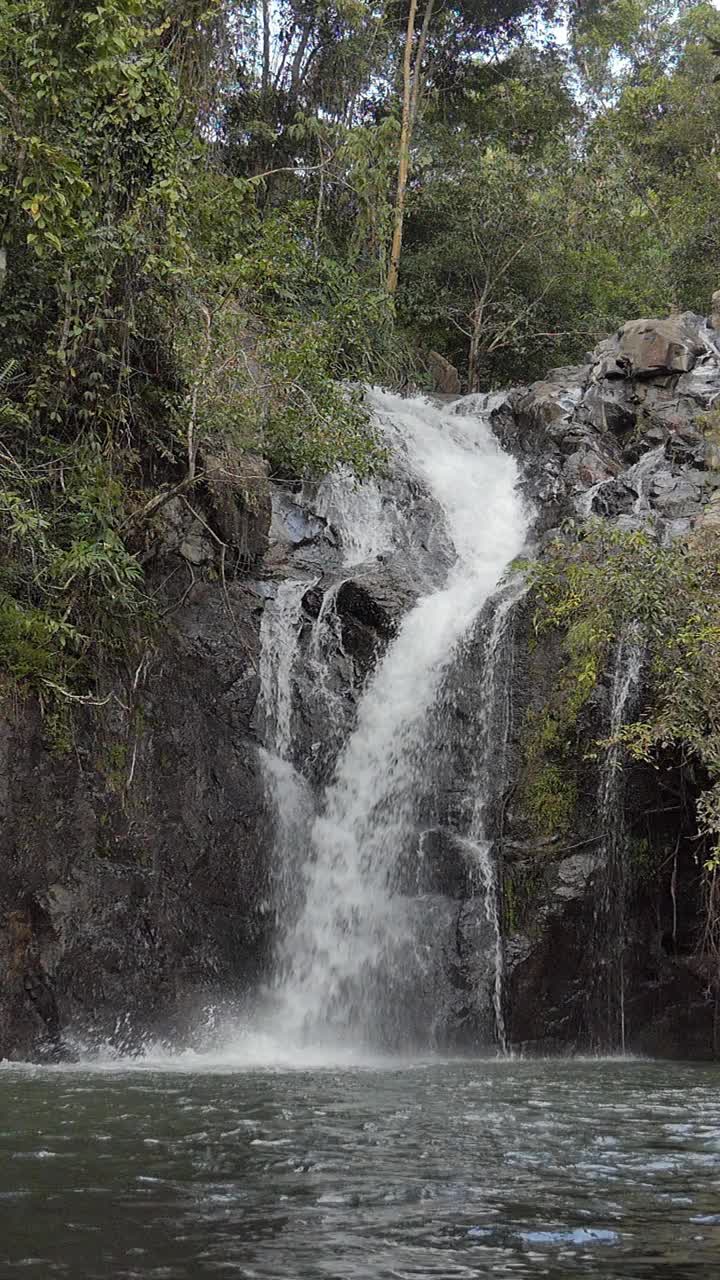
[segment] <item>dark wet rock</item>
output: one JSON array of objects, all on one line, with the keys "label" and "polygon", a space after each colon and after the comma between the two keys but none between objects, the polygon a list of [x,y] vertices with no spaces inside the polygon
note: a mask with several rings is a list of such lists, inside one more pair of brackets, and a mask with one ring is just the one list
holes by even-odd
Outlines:
[{"label": "dark wet rock", "polygon": [[208,492],[208,523],[221,540],[245,568],[257,565],[267,551],[271,514],[271,503],[268,464],[260,457],[227,443],[222,449],[201,456],[204,472],[204,482]]},{"label": "dark wet rock", "polygon": [[451,829],[446,827],[429,828],[421,833],[418,844],[418,855],[412,870],[415,891],[421,893],[440,893],[453,899],[464,900],[473,895],[473,854]]},{"label": "dark wet rock", "polygon": [[335,599],[335,608],[341,624],[342,643],[346,652],[352,656],[365,671],[371,667],[377,658],[378,648],[384,648],[395,632],[401,618],[417,598],[418,589],[405,579],[394,575],[389,567],[386,572],[381,571],[369,572],[362,576],[347,579],[338,588]]},{"label": "dark wet rock", "polygon": [[610,480],[601,485],[593,495],[590,504],[590,514],[611,518],[629,514],[634,511],[638,498],[638,490],[626,479]]},{"label": "dark wet rock", "polygon": [[623,436],[634,429],[637,418],[637,406],[633,401],[632,393],[625,382],[603,381],[592,382],[582,401],[582,417],[599,433],[610,432],[618,436]]},{"label": "dark wet rock", "polygon": [[590,879],[599,871],[602,865],[602,861],[597,854],[589,853],[576,853],[562,859],[557,865],[557,880],[553,890],[555,897],[564,900],[576,899],[582,897],[587,890]]},{"label": "dark wet rock", "polygon": [[125,680],[106,690],[107,704],[79,716],[75,745],[60,757],[47,746],[37,705],[6,707],[0,721],[0,966],[0,1056],[42,1058],[63,1052],[63,1030],[71,1025],[89,1037],[114,1038],[121,1023],[128,1042],[148,1029],[178,1030],[204,1000],[249,989],[261,967],[268,923],[265,913],[267,865],[262,832],[263,789],[250,726],[257,690],[257,599],[237,583],[200,582],[168,619],[158,648],[144,655]]},{"label": "dark wet rock", "polygon": [[[668,803],[668,790],[692,784],[669,781],[647,766],[634,766],[626,785],[625,818],[633,859],[646,846],[659,851],[655,870],[628,888],[624,929],[624,1023],[621,1027],[617,993],[611,1009],[606,995],[615,981],[610,939],[602,933],[609,877],[602,832],[598,832],[598,757],[591,752],[574,763],[561,832],[539,835],[527,788],[524,736],[557,687],[561,665],[560,637],[553,631],[536,638],[525,601],[516,609],[504,800],[493,809],[496,855],[502,877],[505,927],[506,1015],[511,1040],[526,1052],[547,1053],[619,1048],[668,1056],[710,1058],[717,1053],[709,963],[702,958],[702,906],[693,821]],[[593,354],[580,403],[569,415],[557,390],[549,397],[556,410],[541,421],[533,457],[526,444],[517,451],[539,511],[540,549],[553,538],[574,536],[563,523],[571,503],[576,523],[592,515],[667,540],[720,527],[710,412],[720,384],[720,359],[709,350],[701,317],[678,317],[669,325],[639,326],[607,341]],[[582,741],[595,742],[608,732],[608,690],[601,683],[583,712]],[[503,438],[513,445],[529,428],[527,395],[513,401],[516,423],[503,423]],[[541,477],[549,466],[555,470],[554,528],[546,518]]]}]

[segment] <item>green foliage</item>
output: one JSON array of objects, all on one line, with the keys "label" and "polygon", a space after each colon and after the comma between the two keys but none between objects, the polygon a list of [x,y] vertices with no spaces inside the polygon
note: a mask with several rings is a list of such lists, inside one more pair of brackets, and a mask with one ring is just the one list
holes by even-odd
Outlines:
[{"label": "green foliage", "polygon": [[720,244],[716,156],[720,138],[720,89],[707,36],[720,37],[720,14],[711,4],[668,5],[656,0],[615,0],[607,4],[578,7],[571,55],[564,60],[559,50],[513,53],[500,68],[478,64],[455,83],[448,97],[429,104],[414,163],[416,179],[410,194],[399,305],[404,323],[424,347],[435,347],[467,371],[469,386],[483,387],[542,378],[548,367],[579,362],[598,339],[634,316],[665,314],[672,306],[706,312],[716,281]]},{"label": "green foliage", "polygon": [[[327,217],[300,194],[283,211],[258,207],[264,181],[225,171],[213,163],[214,148],[201,124],[216,48],[220,3],[118,0],[62,6],[55,0],[5,4],[0,15],[0,243],[8,263],[0,278],[0,668],[12,679],[64,698],[87,694],[104,660],[116,660],[151,619],[137,552],[135,517],[145,488],[178,483],[196,471],[196,459],[229,439],[298,471],[325,470],[340,460],[362,471],[382,460],[358,395],[341,390],[337,379],[368,379],[402,363],[389,304],[379,292],[376,263],[351,271],[334,250]],[[376,197],[383,130],[343,142],[346,172],[354,175],[367,209]]]},{"label": "green foliage", "polygon": [[575,777],[575,755],[573,738],[574,720],[570,707],[562,697],[556,697],[539,713],[529,713],[523,736],[523,766],[521,782],[521,804],[532,824],[534,832],[545,838],[566,835],[571,825],[577,801],[577,785]]},{"label": "green foliage", "polygon": [[[149,615],[138,557],[137,514],[159,487],[202,482],[203,458],[225,444],[262,453],[280,470],[321,472],[341,461],[363,474],[384,461],[356,385],[369,382],[402,385],[414,381],[430,346],[455,359],[477,386],[541,376],[547,365],[577,359],[598,335],[635,313],[660,311],[675,300],[704,309],[720,252],[715,158],[720,139],[720,101],[706,35],[720,35],[720,17],[707,3],[664,8],[645,0],[590,6],[574,21],[570,52],[520,37],[533,0],[463,3],[433,11],[423,62],[399,294],[394,303],[384,293],[396,178],[399,121],[397,77],[407,14],[364,0],[314,7],[291,0],[259,9],[222,0],[5,0],[0,13],[0,524],[3,670],[25,681],[83,693],[104,656],[114,659]],[[581,708],[605,658],[608,630],[600,615],[568,628],[569,708]]]},{"label": "green foliage", "polygon": [[562,633],[565,659],[561,683],[570,716],[576,714],[606,667],[611,646],[633,620],[648,645],[650,685],[644,718],[627,725],[619,736],[633,758],[657,763],[669,750],[709,783],[698,801],[699,826],[710,842],[709,867],[720,866],[720,537],[712,525],[703,527],[688,540],[660,547],[649,534],[608,529],[596,523],[581,540],[558,542],[532,571],[538,600],[536,627],[541,633],[555,627]]},{"label": "green foliage", "polygon": [[537,911],[538,901],[545,886],[543,864],[535,859],[510,864],[505,870],[502,886],[502,916],[504,937],[519,932],[532,937],[541,926]]}]

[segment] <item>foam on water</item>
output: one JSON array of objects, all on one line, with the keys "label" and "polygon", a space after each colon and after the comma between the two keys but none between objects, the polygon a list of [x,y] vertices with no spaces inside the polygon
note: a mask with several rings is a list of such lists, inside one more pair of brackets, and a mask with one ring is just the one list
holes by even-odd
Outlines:
[{"label": "foam on water", "polygon": [[[452,408],[375,391],[370,404],[400,465],[430,496],[438,508],[455,557],[440,588],[423,595],[406,616],[361,699],[355,727],[343,749],[311,831],[303,871],[302,904],[281,942],[273,1011],[279,1036],[299,1046],[346,1044],[399,1046],[408,1033],[406,1010],[409,990],[426,985],[427,1009],[433,1000],[433,961],[418,934],[411,901],[398,890],[398,871],[414,833],[414,816],[423,779],[425,726],[444,676],[461,641],[524,542],[527,517],[516,488],[517,472],[513,459],[499,448],[482,413],[457,415]],[[346,560],[390,543],[393,524],[374,484],[360,486],[349,506],[342,476],[340,498],[328,486],[326,510],[344,511],[339,532],[347,541]]]},{"label": "foam on water", "polygon": [[[448,982],[444,942],[451,932],[439,901],[406,893],[400,873],[418,853],[418,806],[427,778],[427,737],[440,688],[462,642],[525,541],[528,516],[517,488],[518,468],[490,431],[484,402],[458,413],[453,407],[372,390],[368,401],[391,454],[390,477],[356,484],[342,471],[324,481],[315,508],[334,524],[344,564],[356,566],[362,558],[399,554],[415,585],[434,584],[407,613],[359,698],[354,728],[347,735],[324,795],[314,799],[294,732],[301,638],[311,626],[302,602],[316,578],[286,580],[268,602],[262,624],[260,717],[264,727],[263,771],[275,814],[274,908],[278,922],[274,980],[253,1011],[193,1037],[195,1048],[175,1053],[158,1043],[129,1058],[82,1050],[84,1061],[98,1069],[229,1070],[370,1066],[417,1057],[432,1049],[432,1023]],[[488,789],[480,783],[473,840],[482,851],[483,881],[494,934],[495,989],[489,990],[502,1042],[501,959],[494,874],[483,842],[482,815]],[[330,586],[301,661],[322,695],[325,630],[333,624],[336,586]],[[496,618],[497,641],[506,612],[502,605]],[[495,678],[489,671],[486,693],[492,695]]]}]

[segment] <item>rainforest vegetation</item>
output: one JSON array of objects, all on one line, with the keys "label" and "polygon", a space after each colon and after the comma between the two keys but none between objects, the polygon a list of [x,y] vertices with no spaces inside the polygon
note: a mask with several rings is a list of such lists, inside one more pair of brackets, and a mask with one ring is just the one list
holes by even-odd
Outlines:
[{"label": "rainforest vegetation", "polygon": [[707,310],[720,259],[717,159],[720,117],[713,39],[720,37],[720,15],[711,4],[634,0],[558,5],[530,0],[279,0],[2,0],[0,23],[0,665],[13,681],[29,682],[46,698],[83,695],[98,669],[152,613],[141,568],[147,527],[170,495],[202,485],[205,458],[223,441],[262,457],[278,472],[297,476],[344,460],[360,473],[382,460],[355,387],[372,380],[395,386],[427,384],[427,354],[435,349],[455,363],[469,389],[531,380],[552,366],[573,361],[627,317],[680,307]]}]

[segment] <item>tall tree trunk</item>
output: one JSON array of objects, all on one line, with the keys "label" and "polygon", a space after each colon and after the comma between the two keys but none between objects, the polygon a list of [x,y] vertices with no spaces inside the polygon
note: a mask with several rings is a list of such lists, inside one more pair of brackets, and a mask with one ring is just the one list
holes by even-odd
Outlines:
[{"label": "tall tree trunk", "polygon": [[270,83],[271,40],[270,21],[270,0],[262,0],[263,53],[262,74],[261,87],[263,96],[267,93]]},{"label": "tall tree trunk", "polygon": [[427,0],[422,23],[414,67],[411,95],[410,124],[411,136],[415,125],[416,121],[422,85],[422,64],[425,53],[430,23],[432,18],[434,6],[434,0]]},{"label": "tall tree trunk", "polygon": [[417,0],[410,0],[410,4],[403,61],[403,97],[397,186],[391,254],[387,280],[387,292],[392,295],[396,291],[402,242],[405,198],[409,166],[410,143],[411,139],[412,75],[412,50],[414,38],[417,7]]}]

